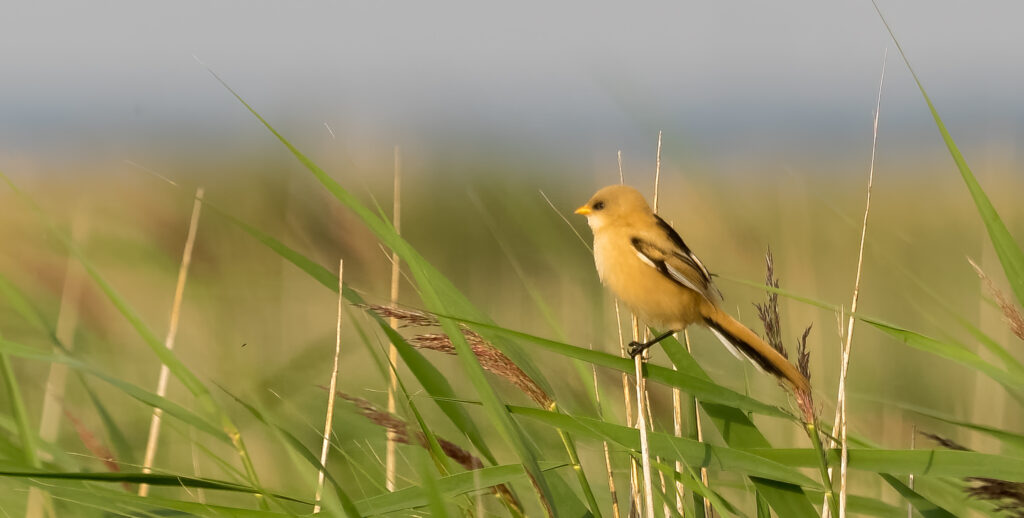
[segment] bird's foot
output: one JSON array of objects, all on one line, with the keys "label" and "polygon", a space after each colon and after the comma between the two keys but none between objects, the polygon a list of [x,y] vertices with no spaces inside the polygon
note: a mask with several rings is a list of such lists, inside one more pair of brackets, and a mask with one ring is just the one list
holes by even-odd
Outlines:
[{"label": "bird's foot", "polygon": [[634,358],[645,350],[651,346],[651,344],[634,341],[629,344],[628,351],[630,358]]}]

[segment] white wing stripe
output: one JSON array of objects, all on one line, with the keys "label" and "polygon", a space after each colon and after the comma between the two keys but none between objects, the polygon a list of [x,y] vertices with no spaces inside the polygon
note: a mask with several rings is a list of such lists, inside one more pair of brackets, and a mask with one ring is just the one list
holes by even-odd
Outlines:
[{"label": "white wing stripe", "polygon": [[657,267],[653,261],[644,254],[638,250],[634,248],[635,254],[646,264],[653,268],[657,269]]},{"label": "white wing stripe", "polygon": [[764,367],[762,367],[760,363],[751,359],[744,354],[733,344],[719,331],[712,326],[708,326],[708,328],[726,347],[737,359],[745,360],[754,365],[759,371],[767,373]]},{"label": "white wing stripe", "polygon": [[672,267],[670,264],[665,263],[666,268],[669,273],[673,278],[685,286],[689,288],[706,297],[705,291],[697,287],[693,282],[680,272]]}]

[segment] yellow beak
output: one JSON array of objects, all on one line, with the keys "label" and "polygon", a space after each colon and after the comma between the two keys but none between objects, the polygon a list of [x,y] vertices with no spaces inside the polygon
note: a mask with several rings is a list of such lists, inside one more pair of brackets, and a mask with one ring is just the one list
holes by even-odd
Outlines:
[{"label": "yellow beak", "polygon": [[584,205],[575,210],[574,213],[577,214],[586,216],[591,214],[593,210],[589,207],[590,206]]}]

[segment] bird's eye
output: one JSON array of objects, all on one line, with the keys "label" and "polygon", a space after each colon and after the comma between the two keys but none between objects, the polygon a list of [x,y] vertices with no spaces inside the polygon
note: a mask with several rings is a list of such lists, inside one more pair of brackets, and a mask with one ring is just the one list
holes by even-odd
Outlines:
[{"label": "bird's eye", "polygon": [[599,201],[595,203],[594,202],[593,209],[596,210],[601,210],[603,209],[605,205],[603,201]]}]

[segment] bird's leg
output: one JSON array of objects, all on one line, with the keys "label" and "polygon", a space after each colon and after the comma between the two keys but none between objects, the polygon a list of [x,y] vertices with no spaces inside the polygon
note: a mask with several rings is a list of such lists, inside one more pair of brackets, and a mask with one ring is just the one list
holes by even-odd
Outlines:
[{"label": "bird's leg", "polygon": [[631,358],[634,358],[645,350],[677,332],[676,330],[670,330],[662,334],[647,342],[640,342],[634,341],[630,343],[628,351]]}]

